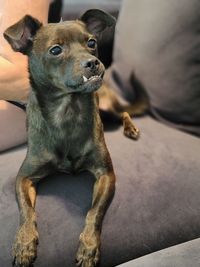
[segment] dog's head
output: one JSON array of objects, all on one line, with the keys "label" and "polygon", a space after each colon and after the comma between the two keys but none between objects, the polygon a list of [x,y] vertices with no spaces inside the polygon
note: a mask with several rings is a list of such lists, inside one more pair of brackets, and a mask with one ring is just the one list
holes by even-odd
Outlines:
[{"label": "dog's head", "polygon": [[113,27],[116,21],[112,16],[100,10],[95,9],[85,12],[80,19],[73,21],[68,21],[52,24],[43,25],[36,19],[28,15],[24,17],[18,22],[10,27],[4,32],[4,36],[14,50],[26,54],[29,58],[29,66],[31,81],[35,84],[44,85],[60,89],[67,93],[78,92],[90,92],[98,89],[101,85],[104,72],[104,66],[98,58],[97,48],[99,38],[102,38],[103,32],[109,27]]}]

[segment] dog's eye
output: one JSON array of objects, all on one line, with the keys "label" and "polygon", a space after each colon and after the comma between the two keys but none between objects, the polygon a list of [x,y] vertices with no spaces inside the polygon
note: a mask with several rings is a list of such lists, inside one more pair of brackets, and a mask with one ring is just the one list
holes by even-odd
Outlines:
[{"label": "dog's eye", "polygon": [[96,48],[97,41],[94,39],[89,39],[87,43],[87,45],[88,47],[93,49]]},{"label": "dog's eye", "polygon": [[62,53],[62,47],[58,46],[60,45],[57,45],[53,46],[53,47],[49,49],[49,53],[55,56],[56,56]]}]

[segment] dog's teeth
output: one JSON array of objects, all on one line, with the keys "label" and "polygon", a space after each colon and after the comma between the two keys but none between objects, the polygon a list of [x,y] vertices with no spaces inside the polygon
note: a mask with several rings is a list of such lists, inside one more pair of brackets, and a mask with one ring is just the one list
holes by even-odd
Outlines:
[{"label": "dog's teeth", "polygon": [[88,79],[90,80],[98,78],[98,76],[92,76]]},{"label": "dog's teeth", "polygon": [[84,75],[83,78],[84,82],[87,82],[88,80]]},{"label": "dog's teeth", "polygon": [[86,78],[84,75],[83,78],[84,82],[90,81],[94,79],[98,78],[100,77],[96,75],[94,76],[89,77],[91,78]]}]

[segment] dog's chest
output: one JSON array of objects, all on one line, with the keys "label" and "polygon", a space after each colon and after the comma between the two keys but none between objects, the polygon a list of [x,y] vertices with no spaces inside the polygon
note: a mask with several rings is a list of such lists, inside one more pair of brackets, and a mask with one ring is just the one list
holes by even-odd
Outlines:
[{"label": "dog's chest", "polygon": [[56,106],[51,113],[51,118],[53,125],[59,128],[65,128],[67,124],[68,132],[70,129],[74,132],[74,128],[79,128],[83,123],[85,116],[84,105],[85,104],[80,101],[82,100],[76,99],[75,101],[71,101],[73,100],[69,97],[64,99],[58,104]]},{"label": "dog's chest", "polygon": [[92,149],[93,145],[94,116],[95,115],[88,112],[88,107],[85,107],[85,104],[78,101],[76,101],[72,103],[62,103],[62,105],[58,106],[52,118],[54,125],[53,133],[54,142],[53,147],[55,155],[57,159],[57,165],[60,170],[72,171],[76,166],[80,166],[83,161],[86,154]]},{"label": "dog's chest", "polygon": [[61,136],[57,140],[54,147],[54,151],[56,159],[56,163],[57,167],[60,171],[64,171],[69,172],[77,171],[82,168],[86,159],[92,150],[94,146],[93,140],[89,133],[85,131],[84,132],[84,127],[80,133],[80,128],[75,125],[74,124],[74,128],[73,125],[69,128],[65,130],[67,131]]}]

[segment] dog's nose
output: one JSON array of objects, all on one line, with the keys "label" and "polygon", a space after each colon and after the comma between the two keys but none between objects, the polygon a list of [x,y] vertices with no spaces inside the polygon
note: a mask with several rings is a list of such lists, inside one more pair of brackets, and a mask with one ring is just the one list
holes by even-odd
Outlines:
[{"label": "dog's nose", "polygon": [[88,60],[82,61],[82,66],[87,69],[94,71],[97,70],[100,64],[100,61],[97,59],[90,59]]}]

